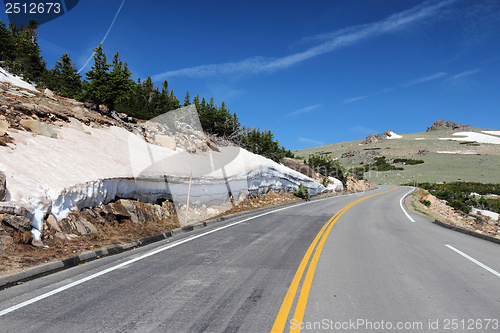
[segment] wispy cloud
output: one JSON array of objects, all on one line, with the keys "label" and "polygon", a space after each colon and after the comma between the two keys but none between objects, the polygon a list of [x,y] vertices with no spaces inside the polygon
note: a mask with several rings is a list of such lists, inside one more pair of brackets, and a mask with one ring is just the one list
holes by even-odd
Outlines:
[{"label": "wispy cloud", "polygon": [[298,137],[298,139],[297,139],[299,142],[314,145],[323,145],[326,144],[322,141],[319,141],[314,139],[302,137]]},{"label": "wispy cloud", "polygon": [[393,15],[384,20],[368,24],[355,26],[330,33],[320,34],[316,39],[322,42],[321,43],[304,51],[277,58],[253,57],[237,62],[232,62],[220,64],[211,64],[167,71],[153,76],[153,80],[161,80],[177,76],[202,78],[216,75],[239,74],[253,74],[265,72],[271,72],[287,68],[293,65],[343,47],[349,46],[377,36],[407,28],[416,23],[437,14],[440,9],[456,1],[457,0],[447,0],[439,2],[427,1],[415,7]]},{"label": "wispy cloud", "polygon": [[[125,0],[123,0],[110,25],[105,35],[100,43],[101,44],[103,44],[107,38],[118,16],[125,2]],[[86,68],[88,64],[95,54],[95,52],[93,52],[84,65],[78,70],[78,74],[79,73],[84,69]]]},{"label": "wispy cloud", "polygon": [[317,105],[313,105],[302,108],[287,114],[287,116],[295,116],[300,114],[307,113],[316,109],[322,106],[319,104],[315,104]]},{"label": "wispy cloud", "polygon": [[394,90],[393,88],[386,88],[384,89],[383,89],[371,94],[359,96],[351,98],[344,100],[343,104],[347,104],[359,101],[367,98],[372,97],[386,93],[387,93]]},{"label": "wispy cloud", "polygon": [[342,103],[347,104],[359,101],[363,99],[365,99],[369,97],[369,95],[362,95],[364,96],[360,96],[346,99],[346,100]]},{"label": "wispy cloud", "polygon": [[436,80],[441,78],[447,75],[447,73],[445,72],[441,72],[428,76],[420,77],[416,79],[409,81],[401,85],[404,87],[408,87],[411,86],[416,85],[430,81]]},{"label": "wispy cloud", "polygon": [[473,69],[475,70],[470,70],[466,71],[453,75],[446,80],[449,80],[459,79],[461,78],[475,74],[482,71],[482,69]]}]

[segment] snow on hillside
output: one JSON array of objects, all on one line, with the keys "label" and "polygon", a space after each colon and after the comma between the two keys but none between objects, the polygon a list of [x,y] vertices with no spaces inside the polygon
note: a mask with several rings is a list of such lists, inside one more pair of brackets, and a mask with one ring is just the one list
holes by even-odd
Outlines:
[{"label": "snow on hillside", "polygon": [[269,190],[291,190],[302,182],[314,196],[326,190],[322,185],[299,173],[275,162],[237,147],[222,147],[220,152],[206,152],[202,154],[189,154],[181,149],[175,150],[147,143],[141,138],[120,127],[93,128],[74,121],[69,124],[51,125],[57,133],[57,139],[22,131],[9,132],[16,142],[0,149],[0,168],[7,176],[8,201],[0,204],[0,212],[27,210],[33,222],[33,234],[38,238],[43,227],[43,219],[49,212],[58,220],[65,218],[71,211],[106,203],[118,197],[153,202],[160,198],[172,198],[175,203],[186,203],[189,184],[191,177],[190,206],[221,204],[228,200],[228,193],[237,198],[251,194],[261,195]]},{"label": "snow on hillside", "polygon": [[32,85],[24,81],[19,77],[11,74],[1,67],[0,68],[0,82],[4,82],[29,90],[36,91],[36,88]]},{"label": "snow on hillside", "polygon": [[500,136],[500,131],[481,131],[484,133],[493,135]]},{"label": "snow on hillside", "polygon": [[[459,136],[461,137],[445,138],[440,138],[440,140],[446,140],[467,141],[474,141],[480,143],[500,144],[500,137],[498,137],[491,135],[475,132],[456,132],[458,133],[453,133],[454,136]],[[500,131],[494,131],[496,132],[500,132]]]},{"label": "snow on hillside", "polygon": [[403,136],[399,135],[392,131],[389,131],[387,138],[388,139],[401,139],[402,137]]}]

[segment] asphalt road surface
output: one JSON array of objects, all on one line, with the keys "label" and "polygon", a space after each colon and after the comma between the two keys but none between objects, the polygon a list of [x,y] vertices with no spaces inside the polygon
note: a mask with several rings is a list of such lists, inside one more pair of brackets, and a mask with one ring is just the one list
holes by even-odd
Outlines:
[{"label": "asphalt road surface", "polygon": [[424,217],[405,213],[399,201],[411,188],[386,186],[373,191],[304,202],[269,212],[233,219],[221,224],[128,252],[95,261],[0,291],[0,332],[232,332],[478,332],[500,332],[500,245],[442,228]]}]

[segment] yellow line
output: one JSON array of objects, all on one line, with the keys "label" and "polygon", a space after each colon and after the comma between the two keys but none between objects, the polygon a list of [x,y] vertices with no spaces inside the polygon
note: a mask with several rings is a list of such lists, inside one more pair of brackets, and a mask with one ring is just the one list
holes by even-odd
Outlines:
[{"label": "yellow line", "polygon": [[308,262],[315,247],[328,225],[335,217],[339,213],[337,213],[326,223],[318,233],[306,252],[296,272],[281,306],[277,317],[274,324],[271,332],[283,332],[286,322],[289,313],[299,285]]},{"label": "yellow line", "polygon": [[[350,208],[356,204],[371,197],[392,191],[397,189],[397,186],[395,189],[371,195],[353,202],[342,209],[328,220],[319,232],[311,244],[302,260],[296,273],[288,290],[274,324],[271,332],[283,332],[286,324],[287,319],[293,303],[299,285],[312,252],[314,251],[313,259],[310,264],[302,287],[294,316],[295,322],[298,323],[302,321],[310,289],[316,266],[324,244],[329,233],[336,221]],[[300,332],[300,327],[295,330],[290,329],[290,332]],[[314,250],[319,240],[320,240],[318,248]]]}]

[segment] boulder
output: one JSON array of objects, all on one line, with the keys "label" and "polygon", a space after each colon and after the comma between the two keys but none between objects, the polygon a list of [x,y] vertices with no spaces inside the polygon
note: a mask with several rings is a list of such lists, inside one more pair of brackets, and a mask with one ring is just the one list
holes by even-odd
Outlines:
[{"label": "boulder", "polygon": [[57,139],[57,134],[53,128],[49,125],[35,120],[28,119],[24,119],[20,121],[20,124],[27,129],[28,129],[33,133]]},{"label": "boulder", "polygon": [[57,100],[54,95],[54,93],[50,90],[46,88],[44,91],[44,95],[49,98],[53,100]]},{"label": "boulder", "polygon": [[78,223],[84,227],[88,233],[97,233],[98,231],[98,230],[94,225],[84,218],[82,217],[81,216],[78,220]]},{"label": "boulder", "polygon": [[49,227],[53,229],[57,232],[62,232],[62,231],[57,221],[52,214],[47,218],[46,222]]},{"label": "boulder", "polygon": [[5,215],[0,215],[1,217],[1,224],[19,231],[23,232],[27,231],[31,231],[32,227],[31,225],[31,221],[27,218],[23,216],[4,214]]},{"label": "boulder", "polygon": [[121,199],[116,202],[118,203],[126,209],[130,216],[131,221],[135,223],[137,223],[139,222],[139,218],[136,212],[138,211],[132,201],[123,199]]},{"label": "boulder", "polygon": [[4,201],[5,200],[6,190],[6,178],[5,174],[1,171],[0,172],[0,201]]},{"label": "boulder", "polygon": [[119,202],[113,202],[115,203],[110,203],[108,206],[112,214],[116,216],[118,218],[130,218],[130,214],[124,206]]},{"label": "boulder", "polygon": [[75,118],[71,117],[69,117],[69,126],[79,131],[84,132],[85,132],[83,125],[80,121]]}]

